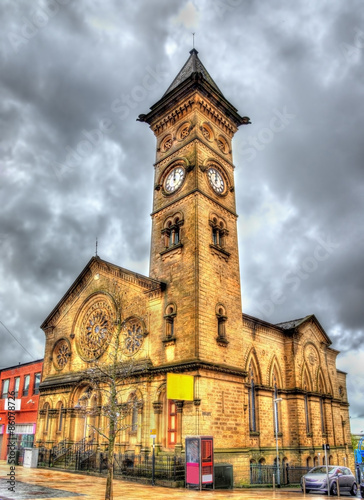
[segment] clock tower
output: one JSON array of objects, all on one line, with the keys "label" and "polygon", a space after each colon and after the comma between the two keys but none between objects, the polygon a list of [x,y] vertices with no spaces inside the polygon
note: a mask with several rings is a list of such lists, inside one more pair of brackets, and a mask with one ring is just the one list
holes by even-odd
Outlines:
[{"label": "clock tower", "polygon": [[197,50],[191,49],[189,58],[162,98],[153,106],[148,114],[139,116],[139,120],[148,123],[156,136],[157,143],[152,220],[152,234],[150,264],[150,277],[167,283],[164,316],[173,320],[173,334],[169,344],[174,344],[172,360],[176,362],[186,360],[195,360],[233,365],[242,364],[238,354],[242,352],[242,319],[233,157],[231,141],[239,126],[249,124],[249,118],[240,116],[235,108],[226,99],[199,59]]}]

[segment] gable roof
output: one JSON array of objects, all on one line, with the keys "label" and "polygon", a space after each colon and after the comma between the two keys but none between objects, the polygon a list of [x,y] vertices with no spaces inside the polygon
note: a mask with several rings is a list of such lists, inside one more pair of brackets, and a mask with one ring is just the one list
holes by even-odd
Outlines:
[{"label": "gable roof", "polygon": [[85,267],[61,299],[56,305],[51,312],[43,322],[40,328],[44,329],[63,304],[67,301],[68,297],[75,291],[78,286],[96,264],[99,266],[103,266],[110,271],[115,273],[126,281],[133,283],[147,291],[163,290],[167,287],[165,283],[140,274],[126,269],[106,261],[97,256],[96,257],[92,257]]},{"label": "gable roof", "polygon": [[305,317],[276,324],[280,328],[287,331],[295,329],[305,324],[306,323],[311,322],[315,324],[320,331],[324,338],[324,339],[328,346],[332,344],[331,340],[328,336],[318,320],[314,314],[312,314]]}]

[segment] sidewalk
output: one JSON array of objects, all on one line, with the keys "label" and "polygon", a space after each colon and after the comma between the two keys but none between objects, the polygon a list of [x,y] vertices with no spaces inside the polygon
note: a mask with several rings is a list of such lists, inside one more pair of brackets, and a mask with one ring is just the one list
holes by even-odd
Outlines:
[{"label": "sidewalk", "polygon": [[[105,478],[55,471],[48,469],[33,469],[16,467],[15,474],[16,478],[15,493],[8,490],[7,475],[10,471],[9,465],[0,460],[0,500],[16,500],[64,498],[68,500],[103,500],[106,482]],[[209,500],[243,499],[248,500],[274,499],[295,500],[304,498],[299,489],[283,489],[274,491],[270,489],[244,489],[205,491],[194,491],[181,488],[179,489],[165,488],[158,486],[143,485],[138,483],[120,480],[114,480],[114,499],[138,500],[147,499],[163,500],[183,499],[194,500],[203,498]],[[327,499],[327,496],[314,494],[306,497],[315,500]]]}]

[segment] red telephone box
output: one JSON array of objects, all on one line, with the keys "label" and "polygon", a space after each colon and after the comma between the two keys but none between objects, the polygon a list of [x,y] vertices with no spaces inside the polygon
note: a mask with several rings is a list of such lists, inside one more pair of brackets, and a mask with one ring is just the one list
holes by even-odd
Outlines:
[{"label": "red telephone box", "polygon": [[186,488],[205,489],[214,489],[214,473],[213,450],[213,437],[209,436],[187,436],[185,440],[186,460]]}]

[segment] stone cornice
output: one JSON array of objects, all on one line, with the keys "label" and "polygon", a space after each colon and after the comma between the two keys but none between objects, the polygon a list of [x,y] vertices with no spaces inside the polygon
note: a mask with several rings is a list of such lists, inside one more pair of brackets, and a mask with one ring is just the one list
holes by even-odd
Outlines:
[{"label": "stone cornice", "polygon": [[198,193],[202,195],[209,200],[215,205],[217,206],[228,214],[233,216],[237,218],[239,216],[234,211],[229,209],[223,205],[206,193],[204,193],[201,189],[197,188],[195,188],[186,193],[185,193],[179,197],[180,198],[175,199],[166,205],[156,210],[151,213],[151,217],[165,210],[171,206],[193,194]]},{"label": "stone cornice", "polygon": [[174,372],[176,373],[192,371],[197,371],[203,369],[209,371],[218,372],[226,374],[239,376],[242,377],[246,377],[247,373],[246,371],[239,368],[226,365],[212,363],[204,361],[198,360],[191,360],[187,361],[179,362],[167,365],[163,365],[150,368],[148,372],[155,374],[161,374]]}]

